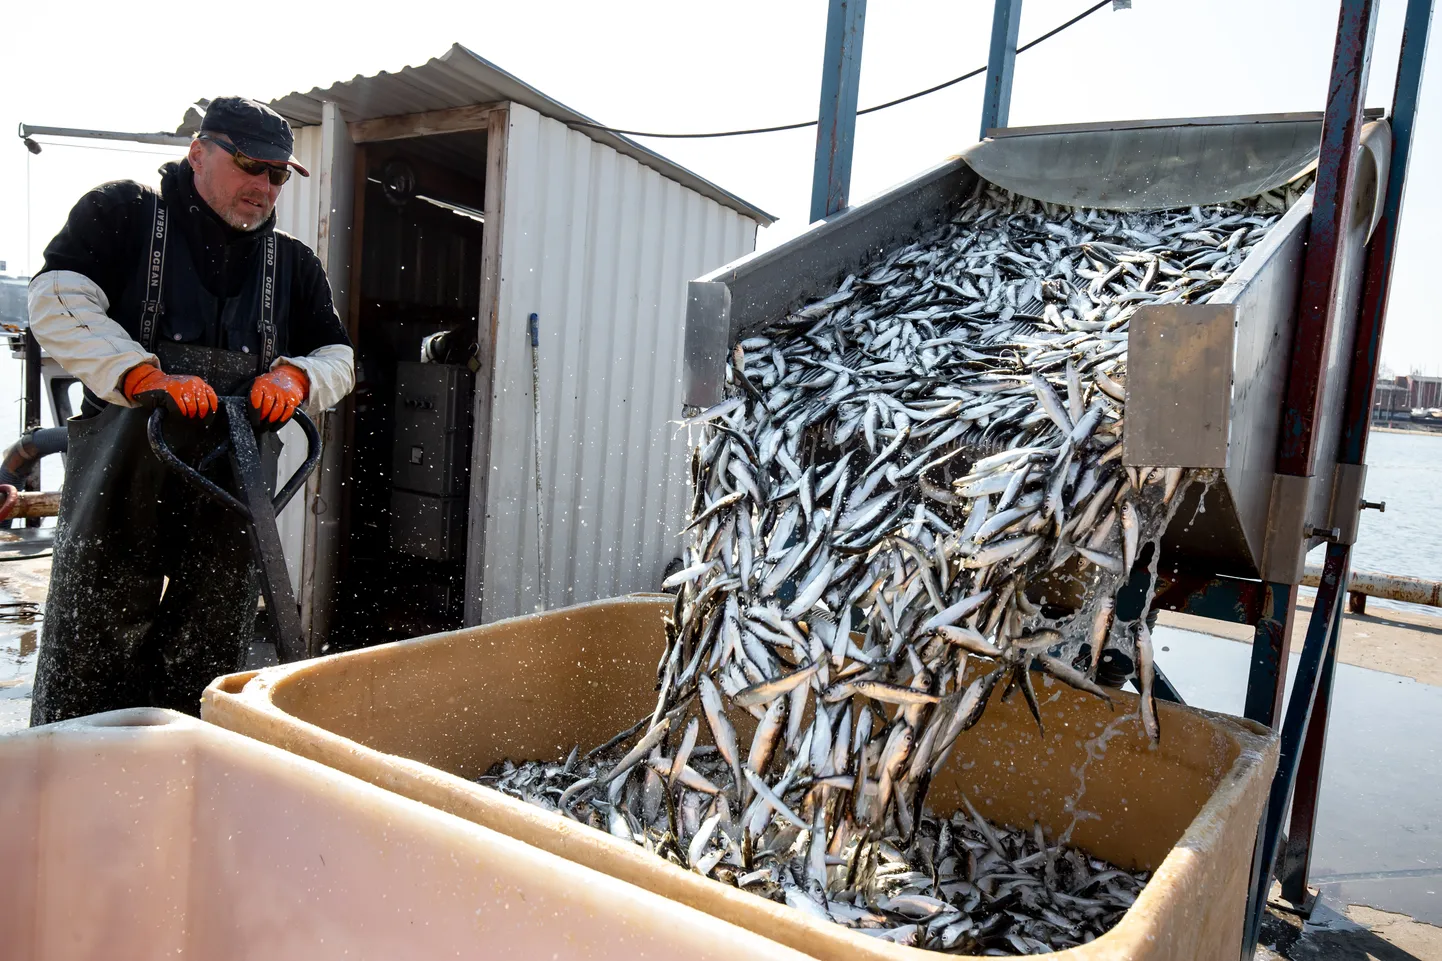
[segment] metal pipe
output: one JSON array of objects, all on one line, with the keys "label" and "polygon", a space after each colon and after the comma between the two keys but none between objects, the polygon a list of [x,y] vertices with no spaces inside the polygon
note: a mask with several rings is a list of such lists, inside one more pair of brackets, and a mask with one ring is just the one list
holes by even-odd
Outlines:
[{"label": "metal pipe", "polygon": [[848,207],[865,14],[866,0],[830,0],[826,30],[822,88],[819,112],[810,215],[810,222],[821,220]]},{"label": "metal pipe", "polygon": [[58,516],[61,498],[61,492],[39,492],[23,491],[18,493],[18,498],[14,509],[8,516],[12,518],[35,519]]},{"label": "metal pipe", "polygon": [[[1442,607],[1442,582],[1370,571],[1352,571],[1347,588],[1349,593],[1400,601],[1435,607]],[[1315,587],[1319,584],[1322,570],[1314,565],[1308,565],[1302,583],[1307,586]]]},{"label": "metal pipe", "polygon": [[18,135],[23,139],[38,135],[85,139],[124,141],[158,145],[187,147],[192,140],[191,136],[158,132],[154,133],[139,133],[30,125],[20,123]]},{"label": "metal pipe", "polygon": [[[31,329],[27,328],[24,335],[25,343],[24,377],[25,385],[23,405],[24,426],[25,433],[39,430],[41,423],[41,366],[42,360],[40,347]],[[40,473],[37,471],[26,480],[24,489],[29,492],[40,491]],[[26,518],[25,527],[34,528],[41,526],[41,519],[37,516],[31,516]]]}]

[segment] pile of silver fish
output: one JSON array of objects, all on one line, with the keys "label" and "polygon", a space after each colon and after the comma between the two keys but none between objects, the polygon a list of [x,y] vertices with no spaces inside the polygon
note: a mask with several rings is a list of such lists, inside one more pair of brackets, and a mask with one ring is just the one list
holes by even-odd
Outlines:
[{"label": "pile of silver fish", "polygon": [[[969,804],[946,821],[923,813],[909,846],[882,839],[865,848],[857,842],[839,856],[830,855],[804,821],[783,801],[776,827],[756,848],[732,816],[733,770],[715,746],[687,746],[685,737],[675,758],[652,752],[641,767],[641,777],[607,780],[604,797],[592,796],[581,813],[572,809],[573,798],[606,776],[614,764],[579,759],[577,750],[563,763],[498,764],[479,782],[529,803],[568,814],[703,875],[887,941],[963,954],[1022,954],[1044,952],[1093,940],[1115,924],[1143,888],[1148,874],[1127,872],[1046,838],[1039,824],[1028,831],[1009,831],[992,825]],[[813,884],[813,877],[827,877],[828,885]]]},{"label": "pile of silver fish", "polygon": [[[686,422],[699,433],[692,460],[693,499],[685,565],[665,586],[676,590],[654,713],[615,744],[635,743],[620,758],[583,771],[566,764],[560,787],[528,766],[510,776],[544,785],[558,809],[663,852],[702,874],[722,878],[876,935],[946,948],[1008,953],[1055,949],[1087,940],[1111,923],[1141,883],[1040,838],[1000,833],[971,812],[940,823],[924,807],[931,779],[997,691],[1020,692],[1041,728],[1035,676],[1046,675],[1111,703],[1097,673],[1105,651],[1123,654],[1141,689],[1140,723],[1159,740],[1145,610],[1120,622],[1114,596],[1136,574],[1155,578],[1158,540],[1195,475],[1176,469],[1139,470],[1121,465],[1128,319],[1142,303],[1205,303],[1308,185],[1296,183],[1246,202],[1163,212],[1123,213],[1046,205],[984,185],[949,223],[843,281],[835,291],[738,344],[728,366],[728,398]],[[759,722],[744,755],[731,720],[742,710]],[[703,725],[713,748],[697,746]]]}]

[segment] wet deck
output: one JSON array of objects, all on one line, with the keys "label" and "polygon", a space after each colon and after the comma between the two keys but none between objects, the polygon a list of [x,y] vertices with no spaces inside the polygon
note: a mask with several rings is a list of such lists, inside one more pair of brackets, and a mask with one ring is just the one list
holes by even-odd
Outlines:
[{"label": "wet deck", "polygon": [[[1312,877],[1323,898],[1307,926],[1278,914],[1270,917],[1259,958],[1300,961],[1442,961],[1442,733],[1442,617],[1401,613],[1374,606],[1368,615],[1346,617],[1325,768]],[[1155,635],[1159,663],[1189,703],[1230,713],[1241,713],[1249,658],[1250,629],[1164,612]],[[0,734],[27,725],[39,624],[13,607],[0,609],[23,616],[0,617]],[[43,602],[50,572],[48,558],[0,563],[0,603]],[[1300,608],[1292,649],[1299,652],[1310,606]]]},{"label": "wet deck", "polygon": [[[1293,919],[1274,917],[1263,939],[1290,961],[1413,961],[1442,961],[1442,790],[1442,619],[1373,608],[1369,615],[1346,617],[1336,680],[1310,880],[1323,899],[1305,929]],[[1164,612],[1154,635],[1158,662],[1189,704],[1234,714],[1242,711],[1250,654],[1250,629]],[[1299,652],[1310,609],[1299,608],[1292,651]],[[1289,665],[1289,687],[1296,661]]]}]

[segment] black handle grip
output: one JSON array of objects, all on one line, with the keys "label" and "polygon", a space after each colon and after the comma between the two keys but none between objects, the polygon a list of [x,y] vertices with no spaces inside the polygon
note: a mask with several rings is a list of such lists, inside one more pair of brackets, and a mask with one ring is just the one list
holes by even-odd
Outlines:
[{"label": "black handle grip", "polygon": [[291,419],[299,424],[306,437],[307,445],[306,459],[272,499],[274,514],[279,515],[303,486],[320,461],[322,450],[321,438],[314,422],[301,409],[295,409]]},{"label": "black handle grip", "polygon": [[[180,474],[183,479],[203,494],[249,519],[250,511],[240,500],[207,478],[176,455],[164,438],[163,425],[166,409],[158,406],[152,413],[147,424],[147,436],[153,451],[166,465]],[[319,462],[322,450],[321,440],[315,424],[303,411],[297,409],[293,416],[306,436],[307,452],[306,459],[272,499],[273,510],[278,515],[302,487]],[[246,417],[245,409],[246,399],[237,397],[220,397],[221,407],[228,417]]]}]

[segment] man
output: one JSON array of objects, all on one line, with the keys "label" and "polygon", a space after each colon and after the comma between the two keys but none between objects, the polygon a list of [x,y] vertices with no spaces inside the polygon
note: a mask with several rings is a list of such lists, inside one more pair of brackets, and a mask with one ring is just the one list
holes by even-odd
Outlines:
[{"label": "man", "polygon": [[272,470],[279,445],[273,434],[300,406],[316,412],[339,402],[354,386],[354,356],[321,265],[311,249],[274,228],[274,205],[291,171],[310,176],[292,155],[293,135],[286,121],[264,105],[235,96],[212,101],[185,160],[163,166],[160,192],[130,181],[108,183],[85,194],[45,252],[45,267],[28,286],[31,328],[42,347],[86,386],[82,413],[70,421],[66,475],[32,705],[32,726],[121,707],[152,705],[196,713],[203,688],[213,677],[241,669],[257,610],[257,582],[246,523],[239,515],[196,492],[152,454],[145,430],[153,409],[163,408],[166,439],[180,455],[222,486],[234,489],[226,456],[211,456],[226,436],[216,394],[246,396]]}]

